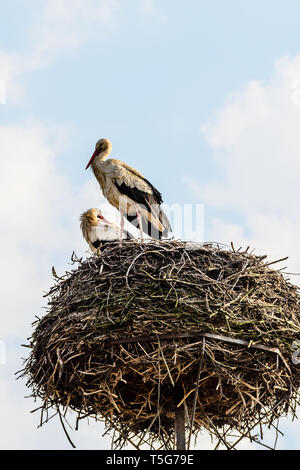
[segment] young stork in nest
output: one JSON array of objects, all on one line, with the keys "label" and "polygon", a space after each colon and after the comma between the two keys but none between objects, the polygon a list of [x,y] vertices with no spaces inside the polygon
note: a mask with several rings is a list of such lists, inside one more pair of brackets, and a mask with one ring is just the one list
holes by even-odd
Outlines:
[{"label": "young stork in nest", "polygon": [[125,163],[115,159],[110,159],[106,160],[111,151],[112,145],[108,139],[101,138],[96,144],[94,152],[86,167],[87,170],[91,165],[95,176],[99,183],[104,195],[112,205],[120,211],[121,217],[121,234],[123,233],[124,227],[124,216],[134,225],[139,227],[142,241],[143,241],[143,232],[155,239],[160,239],[167,236],[171,228],[168,219],[161,208],[162,200],[162,195],[143,175],[136,170]]},{"label": "young stork in nest", "polygon": [[[118,226],[114,224],[109,222],[103,217],[102,212],[96,208],[92,208],[81,214],[80,219],[80,224],[83,235],[89,246],[94,253],[99,253],[106,243],[112,241],[120,240],[121,238],[120,230]],[[123,231],[122,239],[134,239],[133,235],[126,231]]]}]

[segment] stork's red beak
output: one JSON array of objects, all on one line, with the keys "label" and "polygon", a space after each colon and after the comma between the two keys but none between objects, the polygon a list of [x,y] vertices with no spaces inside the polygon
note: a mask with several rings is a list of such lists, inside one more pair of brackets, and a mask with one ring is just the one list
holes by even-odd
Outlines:
[{"label": "stork's red beak", "polygon": [[97,216],[98,218],[106,223],[110,224],[110,222],[109,222],[104,218],[102,214],[98,214]]},{"label": "stork's red beak", "polygon": [[99,154],[99,150],[96,149],[89,161],[85,169],[87,170],[92,163],[95,157]]}]

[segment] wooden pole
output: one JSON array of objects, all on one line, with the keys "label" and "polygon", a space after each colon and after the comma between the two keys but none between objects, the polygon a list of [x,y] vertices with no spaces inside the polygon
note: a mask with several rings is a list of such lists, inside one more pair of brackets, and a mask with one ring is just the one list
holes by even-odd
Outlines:
[{"label": "wooden pole", "polygon": [[176,444],[176,449],[179,450],[186,450],[185,428],[185,413],[184,404],[180,404],[182,405],[176,409],[175,416],[175,422]]}]

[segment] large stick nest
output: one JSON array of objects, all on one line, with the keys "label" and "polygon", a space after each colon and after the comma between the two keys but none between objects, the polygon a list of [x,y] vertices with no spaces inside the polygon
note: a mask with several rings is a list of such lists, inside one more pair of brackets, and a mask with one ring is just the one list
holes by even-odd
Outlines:
[{"label": "large stick nest", "polygon": [[135,446],[146,442],[151,445],[158,442],[166,448],[173,446],[175,409],[183,403],[188,416],[189,437],[201,429],[206,428],[229,448],[227,437],[229,430],[247,437],[258,422],[273,426],[277,418],[289,412],[294,413],[300,377],[300,372],[291,360],[293,341],[300,337],[299,289],[289,283],[280,272],[270,268],[265,258],[245,252],[221,249],[217,246],[193,244],[174,241],[164,241],[141,244],[134,241],[124,241],[121,247],[116,243],[110,243],[99,256],[93,256],[83,261],[76,259],[75,269],[58,278],[48,294],[48,313],[37,321],[30,343],[31,351],[23,371],[33,395],[43,400],[42,421],[49,419],[46,411],[53,407],[59,410],[70,408],[78,413],[78,419],[89,416],[104,420],[108,430],[117,430],[118,434],[115,445],[121,447],[135,436],[141,440]]}]

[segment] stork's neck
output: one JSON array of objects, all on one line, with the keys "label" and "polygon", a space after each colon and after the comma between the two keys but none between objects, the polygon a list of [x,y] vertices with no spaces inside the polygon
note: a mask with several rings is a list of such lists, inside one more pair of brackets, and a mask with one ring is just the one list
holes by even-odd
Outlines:
[{"label": "stork's neck", "polygon": [[94,161],[95,163],[97,162],[104,161],[109,155],[111,150],[110,149],[106,149],[105,151],[100,152],[97,156]]}]

